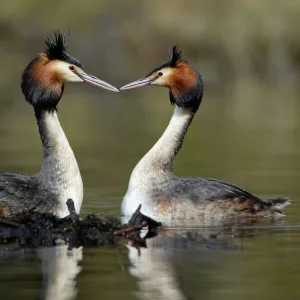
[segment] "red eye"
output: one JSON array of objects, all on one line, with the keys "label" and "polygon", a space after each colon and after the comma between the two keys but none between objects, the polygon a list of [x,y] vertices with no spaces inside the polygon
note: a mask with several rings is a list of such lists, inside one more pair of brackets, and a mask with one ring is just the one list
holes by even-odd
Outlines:
[{"label": "red eye", "polygon": [[70,65],[69,68],[69,70],[73,71],[75,69],[74,66]]},{"label": "red eye", "polygon": [[158,72],[158,76],[162,76],[163,74],[163,72]]}]

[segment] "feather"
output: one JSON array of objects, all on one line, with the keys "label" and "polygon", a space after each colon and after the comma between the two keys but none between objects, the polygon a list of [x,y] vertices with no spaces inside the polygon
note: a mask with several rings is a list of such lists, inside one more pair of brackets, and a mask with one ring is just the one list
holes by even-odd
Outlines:
[{"label": "feather", "polygon": [[53,59],[61,59],[66,56],[67,46],[67,38],[69,35],[69,33],[62,33],[58,30],[50,34],[45,40],[45,52],[48,58],[52,60]]}]

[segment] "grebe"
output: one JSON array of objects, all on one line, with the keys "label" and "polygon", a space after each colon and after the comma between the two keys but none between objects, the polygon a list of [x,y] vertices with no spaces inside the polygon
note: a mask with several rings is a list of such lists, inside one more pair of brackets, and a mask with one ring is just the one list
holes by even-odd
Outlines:
[{"label": "grebe", "polygon": [[182,145],[184,137],[201,102],[203,93],[203,83],[201,75],[183,58],[180,51],[174,46],[171,51],[171,55],[169,61],[156,68],[143,78],[123,86],[121,90],[130,89],[152,84],[167,87],[169,90],[170,102],[176,106],[169,125],[159,140],[135,167],[131,175],[127,192],[122,201],[122,213],[126,218],[133,214],[141,203],[141,213],[153,219],[166,225],[184,223],[188,220],[201,220],[211,222],[220,222],[238,217],[269,216],[282,214],[281,210],[290,202],[285,198],[272,199],[264,201],[232,184],[209,178],[189,177],[177,178],[173,172],[172,164],[175,157]]},{"label": "grebe", "polygon": [[26,100],[33,106],[43,147],[43,162],[40,172],[34,176],[8,173],[0,173],[0,211],[2,216],[11,217],[21,212],[35,210],[42,212],[52,213],[60,217],[68,216],[66,201],[70,198],[74,200],[76,212],[79,214],[83,198],[83,185],[76,159],[58,119],[57,114],[57,106],[63,94],[65,82],[85,82],[111,91],[118,92],[116,88],[88,73],[80,62],[67,53],[67,35],[56,31],[48,36],[45,41],[45,52],[41,53],[28,64],[22,75],[21,88]]}]

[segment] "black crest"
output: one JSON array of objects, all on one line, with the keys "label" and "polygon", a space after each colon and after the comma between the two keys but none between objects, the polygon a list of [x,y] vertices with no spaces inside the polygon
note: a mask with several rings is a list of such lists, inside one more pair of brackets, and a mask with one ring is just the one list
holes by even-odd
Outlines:
[{"label": "black crest", "polygon": [[58,30],[56,31],[55,31],[51,34],[45,39],[45,52],[47,56],[50,60],[54,60],[55,59],[67,62],[71,64],[73,64],[85,70],[84,66],[76,59],[68,54],[67,51],[67,43],[70,32],[66,33],[62,33]]},{"label": "black crest", "polygon": [[45,39],[45,43],[46,47],[45,48],[45,52],[48,58],[51,59],[61,59],[65,57],[67,49],[67,39],[69,35],[69,33],[61,33],[59,30],[55,31],[51,34]]},{"label": "black crest", "polygon": [[144,77],[147,77],[160,70],[167,67],[176,67],[179,62],[186,62],[187,64],[187,60],[184,59],[180,51],[177,46],[174,45],[170,50],[170,56],[169,61],[155,68],[148,74]]},{"label": "black crest", "polygon": [[181,53],[181,52],[175,44],[170,51],[170,59],[168,63],[169,66],[172,67],[177,67],[175,66],[179,63],[177,62],[187,62],[183,57]]}]

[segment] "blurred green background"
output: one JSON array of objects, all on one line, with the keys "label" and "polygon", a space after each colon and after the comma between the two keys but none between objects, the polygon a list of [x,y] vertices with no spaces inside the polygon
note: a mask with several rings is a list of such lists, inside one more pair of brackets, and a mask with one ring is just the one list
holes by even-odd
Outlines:
[{"label": "blurred green background", "polygon": [[[300,2],[295,0],[235,1],[174,0],[170,1],[44,1],[24,0],[2,1],[0,5],[0,63],[2,71],[0,77],[0,170],[33,174],[39,170],[41,163],[41,145],[32,108],[25,102],[20,90],[20,76],[29,61],[44,48],[44,38],[55,29],[70,30],[69,53],[79,59],[90,72],[118,87],[143,76],[153,68],[167,60],[169,48],[176,43],[182,50],[184,55],[203,75],[205,85],[204,100],[187,134],[183,148],[176,160],[175,169],[179,176],[191,175],[213,177],[232,182],[262,197],[288,196],[294,199],[293,209],[288,208],[289,220],[296,221],[298,211],[300,158],[298,149],[300,144],[299,97],[300,53]],[[169,102],[167,89],[150,87],[117,93],[113,93],[82,84],[68,84],[58,110],[60,120],[75,153],[82,173],[85,189],[83,212],[100,211],[108,206],[117,214],[122,197],[126,191],[130,174],[134,166],[160,136],[167,125],[173,110]]]}]

